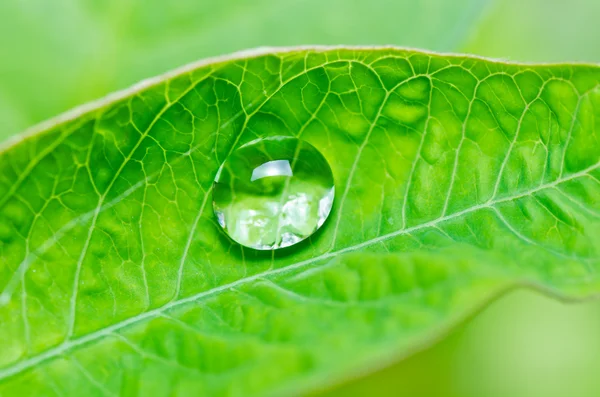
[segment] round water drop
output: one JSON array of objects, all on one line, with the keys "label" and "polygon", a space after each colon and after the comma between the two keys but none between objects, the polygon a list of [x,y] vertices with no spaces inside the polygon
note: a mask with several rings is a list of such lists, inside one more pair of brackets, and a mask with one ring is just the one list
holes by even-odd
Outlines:
[{"label": "round water drop", "polygon": [[215,178],[213,189],[213,208],[220,225],[233,240],[244,246],[259,250],[272,250],[291,246],[307,238],[322,226],[331,211],[335,191],[333,177],[330,167],[323,155],[312,145],[299,139],[287,137],[271,137],[250,142],[234,151],[221,166]]}]

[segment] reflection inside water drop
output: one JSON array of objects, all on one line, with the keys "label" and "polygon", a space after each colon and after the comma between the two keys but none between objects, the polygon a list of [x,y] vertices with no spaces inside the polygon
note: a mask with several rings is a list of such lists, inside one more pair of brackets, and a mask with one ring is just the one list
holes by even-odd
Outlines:
[{"label": "reflection inside water drop", "polygon": [[245,246],[261,250],[277,249],[290,246],[304,240],[321,227],[329,215],[333,204],[335,190],[332,172],[325,158],[315,147],[306,142],[295,138],[283,137],[272,137],[251,142],[234,151],[222,165],[215,179],[213,190],[213,207],[219,224],[233,240]]}]

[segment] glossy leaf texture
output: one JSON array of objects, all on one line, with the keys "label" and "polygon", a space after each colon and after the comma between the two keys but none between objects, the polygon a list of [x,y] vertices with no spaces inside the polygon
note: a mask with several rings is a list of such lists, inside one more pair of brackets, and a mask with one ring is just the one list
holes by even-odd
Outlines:
[{"label": "glossy leaf texture", "polygon": [[[286,395],[344,380],[356,373],[407,356],[505,289],[526,284],[570,298],[582,298],[600,292],[600,67],[592,65],[518,65],[464,56],[442,55],[397,49],[319,48],[267,51],[196,65],[112,98],[44,128],[3,149],[0,158],[0,395]],[[245,249],[229,240],[218,226],[211,207],[211,185],[219,166],[232,150],[259,137],[296,136],[318,148],[330,164],[336,184],[336,198],[330,218],[319,232],[296,246],[270,253]]]}]

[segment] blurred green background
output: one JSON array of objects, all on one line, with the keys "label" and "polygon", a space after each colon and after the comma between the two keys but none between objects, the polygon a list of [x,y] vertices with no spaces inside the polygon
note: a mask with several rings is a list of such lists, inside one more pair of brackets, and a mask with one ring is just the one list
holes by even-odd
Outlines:
[{"label": "blurred green background", "polygon": [[[449,52],[464,52],[517,61],[554,62],[571,61],[600,62],[600,1],[594,0],[177,0],[1,0],[0,5],[0,142],[36,123],[83,103],[194,60],[259,46],[285,46],[309,44],[389,44]],[[388,369],[319,394],[323,396],[539,397],[600,397],[600,303],[567,305],[532,292],[515,292],[502,298],[436,345]]]},{"label": "blurred green background", "polygon": [[363,397],[367,396],[448,397],[600,397],[600,304],[596,302],[573,304],[562,303],[533,291],[515,291],[495,302],[437,344],[389,368],[326,391],[316,393],[310,397]]}]

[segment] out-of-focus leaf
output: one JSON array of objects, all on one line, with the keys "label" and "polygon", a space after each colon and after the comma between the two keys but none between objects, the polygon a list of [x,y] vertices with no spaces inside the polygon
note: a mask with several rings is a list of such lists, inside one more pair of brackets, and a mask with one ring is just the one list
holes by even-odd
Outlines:
[{"label": "out-of-focus leaf", "polygon": [[380,397],[413,396],[457,397],[564,397],[596,397],[600,388],[600,380],[597,375],[597,369],[600,365],[600,306],[597,301],[574,304],[558,301],[554,297],[544,296],[537,291],[517,290],[500,298],[472,319],[454,330],[436,345],[374,374],[310,395],[314,397],[362,397],[375,395]]},{"label": "out-of-focus leaf", "polygon": [[600,35],[600,26],[597,22],[600,15],[600,2],[593,0],[498,0],[493,3],[475,28],[466,44],[460,47],[462,51],[488,56],[524,61],[546,62],[577,61],[600,62],[600,47],[597,42]]}]

